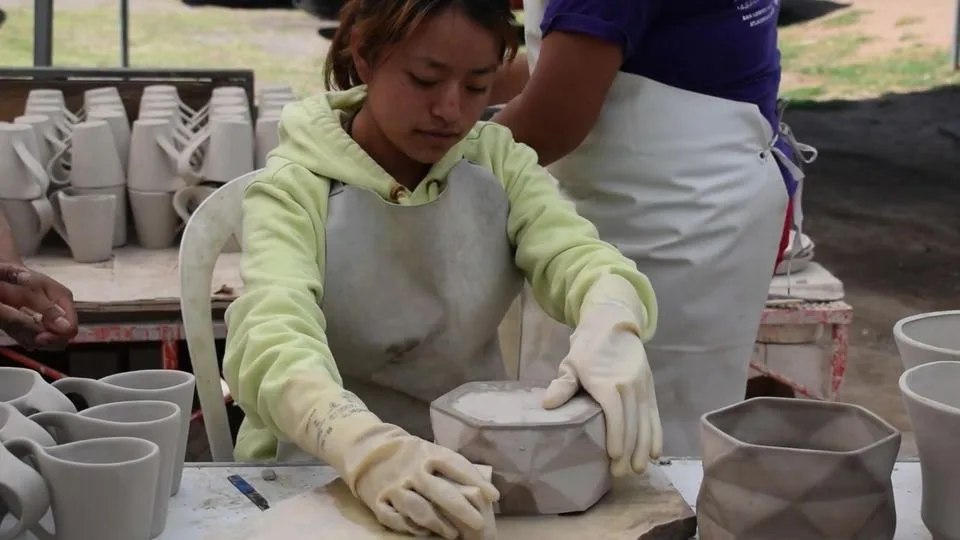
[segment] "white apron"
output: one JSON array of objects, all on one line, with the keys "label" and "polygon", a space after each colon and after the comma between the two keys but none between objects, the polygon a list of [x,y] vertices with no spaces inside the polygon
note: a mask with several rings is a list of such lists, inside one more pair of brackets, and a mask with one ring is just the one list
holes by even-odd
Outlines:
[{"label": "white apron", "polygon": [[[618,73],[594,129],[578,149],[549,168],[567,195],[575,202],[578,212],[596,225],[601,237],[618,248],[650,278],[658,298],[660,318],[656,335],[647,345],[664,431],[664,456],[699,456],[699,418],[705,413],[744,399],[750,359],[779,246],[788,197],[777,163],[784,156],[773,148],[774,131],[755,105],[721,99],[679,89],[640,76]],[[521,379],[546,381],[556,376],[557,366],[568,350],[570,329],[545,315],[526,288],[521,296],[520,322],[519,369]],[[525,0],[526,40],[531,67],[538,58],[545,0]]]},{"label": "white apron", "polygon": [[[497,327],[522,286],[523,276],[514,263],[514,252],[507,235],[508,199],[502,184],[489,170],[463,160],[449,173],[445,190],[435,201],[419,206],[402,206],[387,202],[371,191],[335,183],[331,190],[326,229],[326,264],[322,307],[327,323],[326,336],[346,388],[353,392],[382,420],[428,440],[433,440],[429,417],[429,402],[468,381],[508,379],[500,354]],[[308,461],[312,459],[289,442],[278,444],[277,461]]]}]

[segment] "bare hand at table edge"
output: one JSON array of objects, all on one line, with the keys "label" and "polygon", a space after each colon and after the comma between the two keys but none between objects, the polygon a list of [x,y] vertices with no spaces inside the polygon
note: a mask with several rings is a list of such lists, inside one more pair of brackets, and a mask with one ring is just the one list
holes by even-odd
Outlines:
[{"label": "bare hand at table edge", "polygon": [[78,333],[77,318],[71,291],[63,285],[46,275],[29,269],[17,262],[0,262],[0,328],[19,344],[28,349],[61,349]]}]

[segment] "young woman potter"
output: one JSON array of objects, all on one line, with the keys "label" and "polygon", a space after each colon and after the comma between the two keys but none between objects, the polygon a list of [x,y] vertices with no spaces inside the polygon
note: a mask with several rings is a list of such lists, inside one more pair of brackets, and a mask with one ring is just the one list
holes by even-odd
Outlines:
[{"label": "young woman potter", "polygon": [[[743,400],[750,358],[782,235],[789,196],[803,175],[790,159],[787,137],[778,138],[777,96],[780,74],[776,24],[780,3],[776,0],[690,0],[676,3],[659,0],[525,0],[526,43],[531,72],[525,87],[494,119],[510,128],[516,139],[533,147],[583,215],[596,225],[602,238],[618,248],[648,274],[661,302],[658,332],[646,347],[656,383],[664,433],[664,453],[673,456],[699,456],[699,419],[703,413]],[[523,372],[565,356],[570,331],[536,310],[525,296],[521,353]]]},{"label": "young woman potter", "polygon": [[431,532],[450,538],[491,527],[481,519],[499,495],[461,455],[431,443],[428,403],[467,381],[510,379],[499,354],[498,326],[526,279],[545,312],[577,329],[557,377],[545,394],[544,407],[557,408],[582,388],[602,405],[613,474],[639,473],[660,450],[661,436],[653,385],[642,342],[654,332],[658,311],[650,283],[631,261],[599,238],[593,224],[577,215],[529,147],[515,143],[505,126],[477,122],[486,105],[497,68],[516,51],[509,0],[350,0],[341,14],[342,22],[327,58],[328,93],[284,108],[278,148],[271,153],[264,171],[247,189],[243,205],[243,294],[230,306],[224,373],[234,398],[246,415],[235,446],[238,460],[291,459],[300,451],[334,466],[349,487],[389,529],[415,534]]}]

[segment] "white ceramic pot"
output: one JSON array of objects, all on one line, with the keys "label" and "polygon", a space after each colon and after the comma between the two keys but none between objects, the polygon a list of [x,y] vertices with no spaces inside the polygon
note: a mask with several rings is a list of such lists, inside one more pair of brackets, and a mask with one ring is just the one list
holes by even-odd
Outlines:
[{"label": "white ceramic pot", "polygon": [[910,369],[921,364],[940,361],[960,361],[960,310],[952,310],[917,314],[900,320],[895,325],[893,330],[895,341],[905,369]]},{"label": "white ceramic pot", "polygon": [[925,525],[930,531],[934,540],[960,540],[960,361],[941,361],[921,364],[907,370],[899,380],[899,385],[915,436],[920,458],[922,481],[921,517]]}]

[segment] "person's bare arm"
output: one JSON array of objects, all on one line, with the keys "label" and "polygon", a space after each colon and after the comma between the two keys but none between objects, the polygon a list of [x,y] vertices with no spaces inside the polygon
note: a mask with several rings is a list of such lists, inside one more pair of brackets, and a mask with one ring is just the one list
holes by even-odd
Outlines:
[{"label": "person's bare arm", "polygon": [[534,148],[542,165],[550,164],[576,149],[594,126],[608,92],[623,61],[623,52],[619,45],[585,35],[561,31],[548,33],[543,41],[537,65],[520,95],[511,100],[493,120],[510,128],[515,139]]},{"label": "person's bare arm", "polygon": [[490,97],[490,105],[497,105],[504,104],[513,99],[522,92],[530,77],[528,60],[525,53],[520,53],[514,60],[504,63],[497,72]]},{"label": "person's bare arm", "polygon": [[2,210],[0,210],[0,262],[6,262],[20,264],[22,263],[21,259],[17,250],[11,227]]}]

